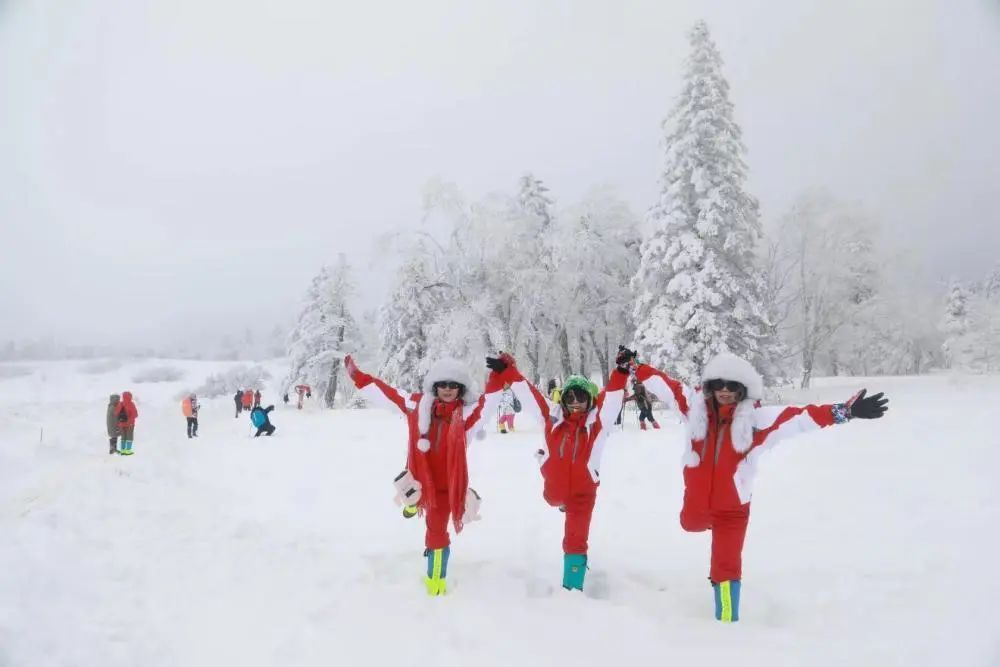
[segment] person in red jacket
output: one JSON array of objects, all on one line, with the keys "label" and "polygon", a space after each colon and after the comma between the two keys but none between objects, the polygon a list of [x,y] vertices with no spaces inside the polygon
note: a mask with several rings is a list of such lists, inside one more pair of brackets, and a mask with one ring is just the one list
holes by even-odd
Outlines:
[{"label": "person in red jacket", "polygon": [[253,391],[249,389],[245,389],[241,398],[242,398],[242,404],[243,410],[248,412],[252,409],[253,405]]},{"label": "person in red jacket", "polygon": [[[855,418],[870,419],[882,417],[889,401],[880,393],[868,397],[864,388],[843,404],[793,406],[759,406],[763,395],[763,380],[750,363],[730,353],[721,353],[704,367],[701,388],[688,387],[659,370],[643,364],[636,364],[636,378],[653,394],[677,411],[687,424],[689,442],[683,461],[684,496],[680,519],[681,528],[690,532],[712,531],[710,577],[714,591],[716,619],[726,622],[738,621],[742,570],[742,552],[749,519],[752,486],[759,457],[778,441],[793,435],[843,423]],[[635,353],[625,349],[626,354],[634,359]]]},{"label": "person in red jacket", "polygon": [[121,402],[118,409],[117,421],[120,427],[121,435],[121,445],[118,452],[123,455],[129,456],[133,454],[133,442],[135,425],[138,414],[131,392],[123,391]]},{"label": "person in red jacket", "polygon": [[616,358],[616,367],[602,392],[584,376],[575,375],[567,378],[562,389],[559,409],[551,415],[550,404],[542,393],[522,376],[510,354],[502,354],[497,358],[488,359],[488,366],[509,384],[522,405],[522,412],[535,416],[544,430],[545,448],[539,449],[537,455],[543,479],[543,499],[565,513],[564,534],[562,545],[564,554],[563,587],[568,590],[583,590],[588,559],[588,540],[591,521],[600,479],[600,462],[611,427],[621,410],[626,382],[629,376],[629,356]]},{"label": "person in red jacket", "polygon": [[447,565],[450,554],[449,517],[456,533],[461,532],[465,523],[478,519],[479,496],[469,485],[466,452],[469,433],[485,438],[484,419],[495,412],[503,385],[497,373],[491,373],[482,397],[473,390],[470,376],[462,363],[452,359],[442,359],[433,364],[425,377],[422,393],[407,393],[361,371],[349,354],[345,359],[345,369],[361,394],[374,405],[399,410],[407,419],[408,439],[406,468],[394,481],[407,518],[422,512],[426,522],[424,555],[427,559],[426,589],[430,596],[446,594]]}]

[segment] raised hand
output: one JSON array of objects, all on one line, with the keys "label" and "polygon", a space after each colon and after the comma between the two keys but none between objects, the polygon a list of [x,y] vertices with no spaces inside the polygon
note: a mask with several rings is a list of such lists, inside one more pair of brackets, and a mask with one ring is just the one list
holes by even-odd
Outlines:
[{"label": "raised hand", "polygon": [[881,418],[887,410],[888,399],[884,397],[883,391],[871,396],[866,396],[867,389],[863,389],[848,401],[847,406],[850,418],[873,419]]},{"label": "raised hand", "polygon": [[514,367],[516,364],[514,358],[510,355],[501,351],[496,357],[490,356],[486,356],[486,364],[489,369],[494,372],[501,373],[509,367]]},{"label": "raised hand", "polygon": [[636,365],[635,359],[637,355],[635,351],[629,349],[622,345],[619,345],[618,352],[615,359],[616,370],[623,373],[629,373],[629,368]]}]

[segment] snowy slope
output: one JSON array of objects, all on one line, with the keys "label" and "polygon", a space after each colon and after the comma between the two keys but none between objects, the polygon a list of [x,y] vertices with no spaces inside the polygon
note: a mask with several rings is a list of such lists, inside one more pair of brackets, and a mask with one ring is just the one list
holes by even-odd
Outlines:
[{"label": "snowy slope", "polygon": [[[188,441],[175,394],[225,364],[175,362],[189,373],[184,383],[130,385],[134,364],[106,374],[82,375],[74,362],[31,364],[33,374],[0,381],[0,665],[425,665],[678,664],[686,658],[703,664],[776,665],[1000,665],[999,624],[993,611],[1000,587],[993,565],[1000,524],[1000,443],[995,426],[1000,378],[875,378],[866,385],[891,393],[891,413],[882,422],[849,424],[782,444],[762,462],[747,543],[741,623],[729,626],[713,621],[707,574],[709,536],[685,534],[679,527],[681,432],[666,414],[662,431],[640,433],[632,422],[609,443],[591,539],[591,582],[603,583],[600,598],[561,591],[561,518],[540,499],[540,480],[531,454],[541,438],[536,426],[521,423],[513,436],[494,434],[471,450],[472,483],[484,497],[483,521],[471,524],[454,542],[447,598],[427,598],[422,588],[422,521],[405,521],[391,501],[391,478],[402,468],[404,424],[398,416],[376,411],[296,411],[277,404],[275,438],[252,439],[247,419],[233,419],[229,397],[205,402],[200,439]],[[141,412],[132,459],[107,456],[103,428],[107,393],[133,389]],[[863,382],[838,378],[788,400],[832,400],[846,397]]]}]

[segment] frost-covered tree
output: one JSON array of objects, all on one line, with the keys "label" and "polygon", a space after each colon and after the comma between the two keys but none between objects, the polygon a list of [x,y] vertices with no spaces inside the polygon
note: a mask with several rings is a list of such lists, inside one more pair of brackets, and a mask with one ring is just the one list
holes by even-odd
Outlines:
[{"label": "frost-covered tree", "polygon": [[959,281],[953,280],[946,296],[944,314],[941,325],[945,338],[942,347],[946,361],[950,367],[963,368],[968,366],[970,358],[969,342],[968,338],[969,328],[968,292]]},{"label": "frost-covered tree", "polygon": [[773,285],[780,284],[777,301],[783,308],[778,319],[788,347],[801,361],[801,387],[808,387],[819,362],[825,358],[832,373],[844,358],[854,359],[866,350],[867,337],[848,327],[852,321],[860,322],[873,304],[880,278],[877,269],[878,261],[875,249],[874,225],[860,211],[839,201],[825,191],[808,191],[799,196],[789,211],[781,219],[770,241],[770,270],[780,278],[768,280]]},{"label": "frost-covered tree", "polygon": [[682,94],[665,122],[664,162],[659,200],[649,212],[652,234],[643,241],[639,268],[633,282],[637,297],[634,313],[637,326],[634,344],[652,363],[670,368],[676,376],[695,382],[708,359],[726,349],[748,359],[767,375],[772,375],[780,354],[775,331],[763,302],[765,286],[753,253],[761,233],[757,201],[743,189],[747,174],[740,128],[735,121],[728,83],[722,73],[722,59],[704,22],[697,22],[689,34],[691,53],[686,63]]},{"label": "frost-covered tree", "polygon": [[300,314],[295,327],[289,336],[287,353],[291,361],[291,367],[285,383],[286,388],[302,381],[308,384],[323,398],[326,408],[334,407],[338,389],[343,357],[358,346],[358,328],[347,302],[354,292],[354,285],[349,264],[342,253],[332,268],[323,267],[308,288],[303,309]]},{"label": "frost-covered tree", "polygon": [[427,248],[420,243],[398,271],[393,292],[381,310],[379,318],[381,323],[379,337],[383,361],[378,373],[385,381],[410,391],[418,391],[428,367],[429,332],[441,310],[441,299],[438,295],[437,279],[429,265]]}]

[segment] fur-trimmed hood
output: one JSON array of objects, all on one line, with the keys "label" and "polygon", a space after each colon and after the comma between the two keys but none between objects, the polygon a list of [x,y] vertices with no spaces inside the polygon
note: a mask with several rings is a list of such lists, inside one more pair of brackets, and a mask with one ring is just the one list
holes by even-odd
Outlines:
[{"label": "fur-trimmed hood", "polygon": [[717,355],[706,364],[702,377],[702,384],[703,388],[710,380],[718,379],[736,381],[744,385],[747,389],[747,399],[758,400],[763,399],[763,379],[750,363],[734,354],[728,352],[724,352]]},{"label": "fur-trimmed hood", "polygon": [[460,400],[467,406],[475,404],[479,399],[479,392],[473,387],[471,375],[468,371],[467,364],[452,358],[444,358],[436,361],[431,367],[425,376],[422,388],[422,396],[418,405],[418,429],[421,434],[426,434],[430,427],[431,419],[431,409],[435,398],[433,386],[435,382],[446,381],[458,382],[465,386],[465,391]]}]

